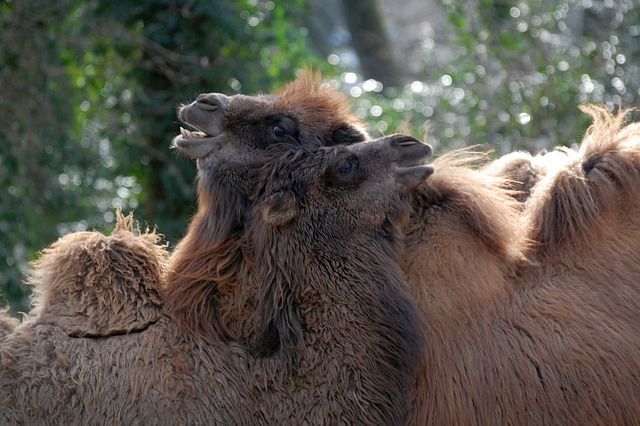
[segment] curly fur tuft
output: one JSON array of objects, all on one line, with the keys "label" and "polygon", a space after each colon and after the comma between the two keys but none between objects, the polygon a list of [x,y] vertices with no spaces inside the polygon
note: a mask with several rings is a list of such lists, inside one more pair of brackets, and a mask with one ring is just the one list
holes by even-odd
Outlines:
[{"label": "curly fur tuft", "polygon": [[105,336],[140,331],[156,321],[163,310],[160,292],[163,288],[168,256],[165,245],[158,244],[161,238],[156,232],[141,233],[134,223],[132,213],[125,217],[118,210],[116,227],[110,237],[97,232],[78,232],[64,236],[42,252],[40,258],[32,263],[27,282],[33,286],[32,313],[40,322],[57,324],[73,336]]},{"label": "curly fur tuft", "polygon": [[9,316],[7,309],[0,309],[0,338],[7,334],[11,333],[19,323],[19,321],[13,317]]}]

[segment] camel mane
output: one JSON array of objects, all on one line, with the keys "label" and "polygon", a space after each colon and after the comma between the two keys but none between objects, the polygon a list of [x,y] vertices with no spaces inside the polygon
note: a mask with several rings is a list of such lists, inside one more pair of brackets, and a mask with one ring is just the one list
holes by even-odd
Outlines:
[{"label": "camel mane", "polygon": [[189,227],[189,231],[173,253],[170,273],[169,286],[164,296],[168,309],[181,324],[188,330],[201,332],[208,339],[237,338],[225,325],[224,317],[216,310],[216,300],[223,295],[232,292],[242,277],[246,277],[252,267],[253,261],[246,253],[246,239],[243,226],[245,201],[239,200],[237,195],[227,193],[223,187],[212,193],[229,195],[210,200],[211,190],[200,190],[201,199],[200,208]]},{"label": "camel mane", "polygon": [[284,110],[292,110],[300,115],[300,122],[306,123],[306,132],[302,132],[304,137],[319,135],[326,122],[336,124],[347,121],[365,134],[364,126],[360,119],[351,113],[351,105],[346,95],[327,83],[323,83],[321,72],[307,69],[300,74],[297,79],[287,84],[274,94],[279,97],[276,102],[277,107]]}]

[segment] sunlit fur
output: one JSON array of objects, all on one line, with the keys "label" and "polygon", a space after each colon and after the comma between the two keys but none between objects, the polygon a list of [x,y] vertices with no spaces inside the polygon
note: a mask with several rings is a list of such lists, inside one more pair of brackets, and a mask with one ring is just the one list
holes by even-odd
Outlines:
[{"label": "sunlit fur", "polygon": [[[592,424],[629,423],[640,417],[638,412],[639,388],[639,312],[637,227],[634,213],[637,205],[638,137],[638,124],[621,127],[623,119],[594,106],[588,110],[596,119],[579,153],[564,149],[537,157],[533,163],[536,173],[526,185],[514,186],[503,173],[486,172],[489,168],[471,167],[479,159],[465,151],[445,155],[436,162],[436,173],[413,194],[414,214],[405,229],[406,240],[402,263],[410,291],[420,308],[427,337],[421,375],[414,388],[413,423],[418,424]],[[243,238],[244,207],[248,199],[235,198],[214,182],[201,182],[201,206],[183,246],[184,253],[198,253],[194,278],[175,293],[193,322],[192,329],[214,337],[223,324],[233,325],[224,335],[250,342],[241,320],[227,313],[241,309],[234,300],[256,306],[232,292],[226,300],[218,288],[232,288],[242,281],[253,260]],[[234,266],[216,283],[217,264]],[[223,247],[222,242],[232,247],[233,258],[226,250],[210,250],[212,246]],[[177,257],[173,265],[189,271],[189,265]],[[220,238],[209,232],[220,226]],[[521,199],[512,189],[525,191]],[[523,176],[530,171],[524,163]],[[224,200],[218,207],[213,200]]]},{"label": "sunlit fur", "polygon": [[[321,162],[282,164],[284,181],[272,182],[271,190],[299,187],[301,200],[294,224],[272,226],[263,213],[269,200],[266,189],[248,212],[246,240],[250,241],[257,265],[242,290],[255,293],[250,299],[258,301],[257,309],[244,310],[252,325],[272,323],[276,336],[287,336],[292,328],[300,332],[274,345],[267,356],[254,357],[245,347],[208,336],[208,340],[174,320],[159,304],[158,296],[163,287],[168,254],[155,233],[134,233],[132,218],[119,215],[115,231],[108,237],[94,231],[67,235],[43,252],[30,274],[35,294],[32,315],[0,338],[0,424],[294,424],[401,424],[407,416],[409,384],[422,347],[418,313],[407,296],[397,258],[401,234],[398,224],[409,212],[408,196],[390,171],[392,164],[374,151],[366,182],[337,188],[323,185],[327,162],[338,148],[333,151],[315,151]],[[345,263],[336,247],[344,247],[353,259]],[[362,215],[358,199],[376,212]],[[310,258],[304,253],[326,249],[323,255]],[[371,196],[380,203],[375,209]]]},{"label": "sunlit fur", "polygon": [[[512,279],[514,270],[527,263],[525,254],[528,247],[526,237],[521,228],[518,204],[509,191],[503,189],[502,180],[477,171],[477,167],[486,157],[467,150],[460,150],[443,155],[434,162],[436,172],[416,190],[412,191],[413,211],[409,223],[404,227],[405,245],[401,262],[409,290],[420,309],[426,334],[425,352],[415,385],[412,424],[471,424],[485,417],[475,419],[475,414],[469,411],[476,403],[471,399],[485,390],[480,384],[470,381],[468,377],[485,374],[473,358],[482,345],[493,345],[492,341],[477,332],[492,318],[504,303],[512,303],[516,295]],[[490,347],[488,351],[496,350],[502,352],[501,348]],[[495,406],[485,408],[493,410]]]},{"label": "sunlit fur", "polygon": [[[238,305],[242,291],[239,283],[245,281],[252,262],[245,246],[244,226],[247,220],[246,213],[253,190],[247,179],[252,168],[259,167],[256,162],[261,150],[250,147],[250,141],[241,140],[238,134],[237,147],[237,158],[243,158],[243,167],[216,167],[212,171],[206,161],[199,162],[198,211],[189,226],[188,232],[173,252],[165,297],[167,309],[190,330],[194,330],[209,338],[225,338],[238,341],[243,339],[242,323],[244,319],[235,315],[246,307]],[[320,73],[307,70],[294,81],[285,86],[273,95],[262,95],[255,97],[245,97],[238,102],[237,111],[232,111],[225,119],[229,126],[251,126],[247,122],[249,115],[253,121],[264,115],[281,114],[295,119],[299,124],[301,132],[300,143],[335,143],[356,142],[368,138],[359,120],[349,113],[350,105],[345,95],[334,88],[322,83]]]},{"label": "sunlit fur", "polygon": [[640,125],[623,126],[624,114],[612,115],[599,106],[585,108],[595,119],[579,151],[546,172],[524,206],[501,188],[509,186],[497,181],[491,183],[485,171],[455,166],[448,157],[435,163],[437,171],[414,194],[414,215],[406,228],[405,271],[410,289],[423,314],[427,353],[415,390],[413,424],[634,424],[640,416],[640,254],[640,227],[637,213],[640,187]]},{"label": "sunlit fur", "polygon": [[28,279],[33,288],[32,296],[33,314],[39,322],[56,324],[75,336],[107,336],[132,332],[145,329],[158,320],[163,311],[160,294],[166,272],[167,253],[164,246],[158,244],[161,237],[154,232],[140,233],[136,239],[129,238],[134,228],[132,215],[124,217],[118,211],[118,223],[112,235],[108,237],[96,232],[80,232],[67,234],[42,252],[40,257],[32,263]]},{"label": "sunlit fur", "polygon": [[274,93],[278,97],[275,101],[276,108],[286,111],[293,111],[295,116],[300,118],[298,122],[302,123],[303,137],[316,137],[321,136],[330,141],[331,135],[327,133],[327,126],[334,127],[339,123],[346,122],[358,127],[364,133],[364,127],[360,120],[351,113],[351,104],[346,96],[335,88],[323,82],[320,72],[308,70],[301,73],[296,80],[292,81]]},{"label": "sunlit fur", "polygon": [[18,320],[10,316],[7,309],[0,309],[0,340],[4,335],[13,331],[18,324]]},{"label": "sunlit fur", "polygon": [[640,201],[640,168],[640,125],[636,123],[623,127],[628,112],[623,111],[615,115],[609,113],[606,108],[598,106],[587,106],[582,109],[594,118],[594,123],[588,130],[579,151],[567,162],[549,172],[534,188],[525,210],[529,220],[533,225],[532,237],[540,244],[540,256],[554,262],[561,260],[572,263],[577,254],[597,250],[610,241],[617,243],[617,238],[634,239],[630,236],[635,234],[635,213]]},{"label": "sunlit fur", "polygon": [[518,151],[512,152],[486,164],[481,169],[486,175],[504,179],[500,184],[505,188],[510,190],[513,197],[518,201],[522,203],[519,207],[524,208],[524,204],[530,196],[535,186],[548,174],[562,167],[574,159],[577,153],[570,148],[559,146],[550,151],[544,150],[534,155],[524,151]]}]

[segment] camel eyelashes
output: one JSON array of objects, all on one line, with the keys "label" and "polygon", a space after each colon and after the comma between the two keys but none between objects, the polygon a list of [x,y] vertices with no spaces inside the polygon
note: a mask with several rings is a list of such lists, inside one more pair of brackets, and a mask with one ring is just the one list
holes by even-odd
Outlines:
[{"label": "camel eyelashes", "polygon": [[267,140],[267,144],[273,144],[285,142],[292,143],[290,144],[300,143],[299,136],[299,132],[296,124],[292,120],[281,119],[270,125],[270,133]]},{"label": "camel eyelashes", "polygon": [[276,143],[284,141],[287,138],[292,138],[297,140],[299,136],[299,126],[295,119],[281,115],[266,117],[267,130],[269,128],[269,143]]}]

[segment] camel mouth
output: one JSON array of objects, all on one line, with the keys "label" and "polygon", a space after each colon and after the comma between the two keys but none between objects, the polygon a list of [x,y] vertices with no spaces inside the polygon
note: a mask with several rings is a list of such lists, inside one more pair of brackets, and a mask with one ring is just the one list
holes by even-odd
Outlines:
[{"label": "camel mouth", "polygon": [[412,138],[408,138],[405,140],[400,140],[396,141],[397,145],[401,147],[405,151],[403,157],[392,166],[393,172],[397,181],[404,185],[408,189],[413,189],[417,187],[435,172],[435,167],[431,164],[427,164],[427,159],[432,156],[432,149],[430,145],[423,143]]},{"label": "camel mouth", "polygon": [[431,146],[427,144],[424,144],[425,146],[422,151],[422,152],[415,156],[415,162],[412,164],[407,165],[409,166],[418,166],[427,165],[427,159],[431,158],[433,152]]},{"label": "camel mouth", "polygon": [[394,173],[399,174],[404,174],[408,173],[419,172],[423,173],[427,176],[431,175],[435,171],[435,167],[431,164],[426,164],[418,163],[420,164],[408,165],[395,165],[392,169]]},{"label": "camel mouth", "polygon": [[381,143],[391,149],[393,161],[398,167],[409,167],[424,164],[424,160],[432,155],[432,149],[430,145],[410,136],[401,134],[397,134],[384,137],[379,139]]},{"label": "camel mouth", "polygon": [[432,156],[432,150],[431,146],[412,138],[406,138],[408,139],[396,141],[397,145],[402,147],[403,152],[400,158],[396,162],[396,169],[408,168],[419,167],[427,165],[427,159]]},{"label": "camel mouth", "polygon": [[190,128],[180,126],[180,134],[174,137],[171,146],[192,159],[199,160],[209,155],[226,136],[220,122],[221,118],[214,114],[212,115],[209,110],[201,108],[201,103],[195,102],[194,103],[181,107],[178,113],[178,117],[179,121]]},{"label": "camel mouth", "polygon": [[221,124],[221,116],[212,113],[208,110],[202,108],[201,103],[194,102],[194,103],[187,105],[181,107],[178,113],[178,118],[182,124],[189,127],[180,127],[180,134],[174,138],[182,143],[197,142],[216,137],[224,133]]},{"label": "camel mouth", "polygon": [[183,139],[200,139],[204,138],[211,137],[213,136],[199,129],[193,131],[183,128],[185,127],[180,127],[180,132]]},{"label": "camel mouth", "polygon": [[170,147],[177,150],[191,158],[197,160],[204,158],[213,151],[218,142],[226,137],[226,132],[221,132],[216,135],[212,135],[201,130],[190,130],[180,127],[180,135],[175,136]]},{"label": "camel mouth", "polygon": [[430,176],[435,172],[435,167],[430,164],[417,164],[410,166],[405,166],[395,165],[392,169],[395,175],[396,181],[404,185],[409,190],[416,188]]}]

